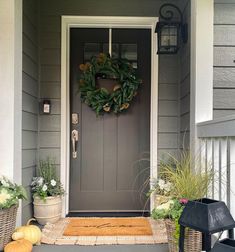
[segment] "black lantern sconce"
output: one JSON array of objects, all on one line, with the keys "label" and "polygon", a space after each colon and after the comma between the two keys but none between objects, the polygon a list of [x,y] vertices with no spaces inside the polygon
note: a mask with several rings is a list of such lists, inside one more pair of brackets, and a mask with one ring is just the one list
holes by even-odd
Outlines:
[{"label": "black lantern sconce", "polygon": [[[160,8],[159,13],[160,17],[160,21],[157,23],[155,31],[158,35],[158,50],[157,54],[176,54],[178,51],[180,47],[181,42],[186,43],[187,43],[188,39],[188,28],[186,23],[183,23],[183,15],[181,11],[178,7],[173,4],[163,4]],[[178,13],[180,20],[181,21],[177,21],[174,17],[174,13],[175,14]]]}]

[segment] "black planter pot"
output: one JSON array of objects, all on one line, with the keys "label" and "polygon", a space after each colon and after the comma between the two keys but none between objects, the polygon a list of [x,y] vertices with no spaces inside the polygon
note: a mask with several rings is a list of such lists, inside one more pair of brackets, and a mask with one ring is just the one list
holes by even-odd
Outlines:
[{"label": "black planter pot", "polygon": [[216,243],[214,247],[211,251],[212,252],[235,252],[235,241],[231,239],[225,239],[223,240],[222,240]]},{"label": "black planter pot", "polygon": [[210,199],[206,198],[203,198],[198,200],[190,201],[187,203],[179,220],[180,228],[180,237],[179,244],[180,252],[184,252],[184,238],[185,228],[188,227],[197,231],[202,232],[202,250],[209,251],[211,250],[211,234],[223,231],[228,230],[229,234],[229,238],[233,238],[233,229],[235,226],[235,222],[228,209],[224,202]]},{"label": "black planter pot", "polygon": [[192,228],[203,233],[209,233],[211,234],[225,230],[233,229],[235,226],[235,222],[228,209],[224,202],[205,198],[197,200],[188,202],[179,220],[179,224],[183,226]]}]

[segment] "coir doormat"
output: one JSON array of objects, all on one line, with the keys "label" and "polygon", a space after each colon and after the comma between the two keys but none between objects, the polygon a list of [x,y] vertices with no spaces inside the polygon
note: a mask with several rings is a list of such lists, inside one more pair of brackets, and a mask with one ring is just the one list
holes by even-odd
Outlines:
[{"label": "coir doormat", "polygon": [[48,224],[43,228],[42,235],[42,243],[51,244],[56,244],[60,245],[65,244],[90,245],[119,244],[154,244],[167,243],[167,238],[164,221],[156,221],[149,218],[138,217],[136,218],[64,218],[54,224]]},{"label": "coir doormat", "polygon": [[149,221],[145,218],[71,218],[69,223],[64,231],[63,235],[66,236],[121,236],[142,235],[152,235],[152,230]]}]

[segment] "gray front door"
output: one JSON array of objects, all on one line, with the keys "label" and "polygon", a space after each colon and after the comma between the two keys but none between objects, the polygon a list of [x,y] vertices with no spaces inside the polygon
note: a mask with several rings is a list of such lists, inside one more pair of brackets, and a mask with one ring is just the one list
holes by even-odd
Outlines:
[{"label": "gray front door", "polygon": [[109,212],[124,211],[124,212],[148,210],[149,206],[145,195],[149,188],[148,177],[149,179],[149,162],[141,159],[148,156],[150,148],[150,96],[151,92],[150,88],[151,66],[151,31],[147,29],[113,29],[112,33],[113,57],[125,57],[131,61],[143,83],[138,94],[128,110],[117,116],[112,114],[107,114],[97,117],[94,111],[85,104],[81,103],[78,91],[79,65],[89,60],[92,55],[108,51],[108,47],[109,29],[103,29],[72,28],[70,34],[70,101],[71,99],[70,109],[71,113],[77,113],[79,118],[78,124],[71,124],[70,132],[75,129],[78,130],[79,136],[77,149],[78,153],[77,158],[73,158],[71,150],[70,167],[70,177],[69,208],[70,212],[88,211],[89,212]]}]

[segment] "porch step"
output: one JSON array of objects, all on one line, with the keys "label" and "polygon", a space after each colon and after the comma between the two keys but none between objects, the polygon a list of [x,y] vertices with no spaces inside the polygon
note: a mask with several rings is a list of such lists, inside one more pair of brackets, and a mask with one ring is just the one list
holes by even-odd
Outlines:
[{"label": "porch step", "polygon": [[168,246],[167,244],[161,245],[162,244],[158,244],[154,245],[116,245],[88,246],[68,245],[46,245],[36,246],[33,248],[33,252],[65,252],[63,251],[70,252],[168,252]]}]

